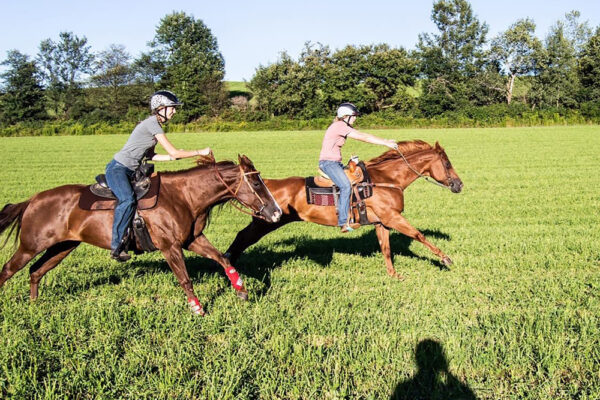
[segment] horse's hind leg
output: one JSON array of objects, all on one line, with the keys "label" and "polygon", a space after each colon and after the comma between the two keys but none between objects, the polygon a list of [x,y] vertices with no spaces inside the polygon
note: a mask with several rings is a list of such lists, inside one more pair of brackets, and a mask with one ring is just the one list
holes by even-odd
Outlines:
[{"label": "horse's hind leg", "polygon": [[47,272],[56,266],[81,243],[77,241],[64,241],[56,244],[47,249],[45,253],[30,267],[30,296],[31,300],[35,300],[38,296],[38,286],[41,279]]},{"label": "horse's hind leg", "polygon": [[22,243],[21,243],[18,249],[11,258],[4,266],[0,274],[0,287],[17,272],[21,269],[33,258],[34,258],[37,252],[25,249]]},{"label": "horse's hind leg", "polygon": [[386,265],[386,269],[389,276],[401,280],[405,278],[402,275],[398,274],[393,265],[392,256],[389,238],[390,236],[389,230],[381,224],[376,224],[375,228],[382,254],[383,254]]},{"label": "horse's hind leg", "polygon": [[253,218],[252,222],[237,234],[236,237],[225,253],[225,257],[230,260],[231,264],[235,264],[240,256],[247,248],[260,240],[265,235],[295,220],[285,213],[281,218],[279,222],[273,223],[269,223],[257,218]]},{"label": "horse's hind leg", "polygon": [[169,249],[161,250],[170,268],[176,276],[188,299],[188,304],[190,305],[192,312],[198,315],[204,316],[205,312],[202,306],[199,302],[194,292],[193,287],[186,268],[182,248],[177,244],[173,244]]},{"label": "horse's hind leg", "polygon": [[244,300],[248,299],[248,293],[244,286],[243,282],[238,273],[227,258],[214,247],[202,233],[187,247],[190,250],[201,256],[209,258],[219,263],[224,269],[226,274],[231,282],[232,285],[236,291],[238,296]]}]

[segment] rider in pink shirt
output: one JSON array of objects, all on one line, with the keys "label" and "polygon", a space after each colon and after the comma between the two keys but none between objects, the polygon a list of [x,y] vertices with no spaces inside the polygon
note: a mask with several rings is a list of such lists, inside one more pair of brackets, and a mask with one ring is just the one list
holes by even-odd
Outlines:
[{"label": "rider in pink shirt", "polygon": [[354,230],[348,223],[348,216],[350,203],[351,185],[343,170],[341,149],[348,137],[369,143],[383,145],[397,150],[397,143],[393,140],[383,139],[373,135],[358,131],[352,127],[358,115],[360,114],[356,106],[351,103],[342,103],[337,110],[337,115],[333,122],[328,128],[324,137],[319,159],[319,168],[331,178],[335,185],[340,188],[340,199],[337,205],[338,209],[338,225],[343,233]]}]

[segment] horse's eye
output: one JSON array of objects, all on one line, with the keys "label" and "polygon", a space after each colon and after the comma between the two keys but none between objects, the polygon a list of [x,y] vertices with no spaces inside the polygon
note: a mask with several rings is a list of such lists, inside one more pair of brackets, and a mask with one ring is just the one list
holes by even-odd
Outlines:
[{"label": "horse's eye", "polygon": [[260,182],[256,181],[255,181],[251,183],[253,184],[252,185],[256,188],[260,187]]}]

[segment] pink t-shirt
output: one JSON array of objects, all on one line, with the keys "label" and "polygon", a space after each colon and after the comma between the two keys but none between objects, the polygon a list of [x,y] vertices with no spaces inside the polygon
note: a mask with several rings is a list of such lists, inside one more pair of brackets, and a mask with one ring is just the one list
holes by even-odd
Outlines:
[{"label": "pink t-shirt", "polygon": [[319,158],[319,160],[338,161],[342,162],[341,148],[344,144],[349,133],[357,131],[342,121],[335,121],[327,129],[323,140],[322,147]]}]

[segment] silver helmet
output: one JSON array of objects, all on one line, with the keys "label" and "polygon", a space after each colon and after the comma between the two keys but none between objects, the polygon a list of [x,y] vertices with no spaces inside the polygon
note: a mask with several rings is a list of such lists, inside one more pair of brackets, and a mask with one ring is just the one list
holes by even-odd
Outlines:
[{"label": "silver helmet", "polygon": [[338,108],[337,112],[337,116],[338,118],[342,118],[346,116],[356,116],[360,115],[360,113],[355,105],[351,103],[346,102],[341,104]]},{"label": "silver helmet", "polygon": [[183,105],[177,98],[175,94],[169,91],[165,90],[161,90],[156,92],[151,96],[150,101],[150,108],[152,112],[163,107],[174,106],[179,106]]}]

